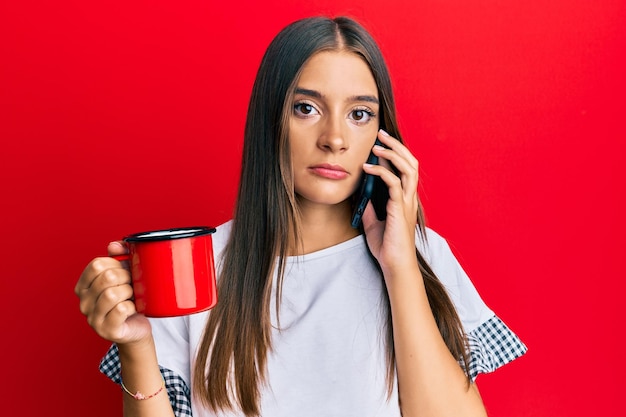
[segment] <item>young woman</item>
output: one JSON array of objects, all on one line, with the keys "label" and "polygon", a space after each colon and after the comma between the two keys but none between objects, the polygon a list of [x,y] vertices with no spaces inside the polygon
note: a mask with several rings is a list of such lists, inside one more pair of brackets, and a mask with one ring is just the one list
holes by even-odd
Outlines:
[{"label": "young woman", "polygon": [[[246,126],[240,186],[233,220],[219,227],[213,239],[219,277],[219,303],[212,311],[178,318],[150,319],[135,313],[128,271],[112,258],[95,258],[86,268],[76,286],[83,313],[98,334],[115,343],[101,363],[101,371],[122,385],[126,416],[189,416],[230,416],[483,416],[486,412],[473,381],[478,373],[491,371],[523,354],[526,348],[483,302],[442,238],[425,227],[417,194],[418,162],[403,144],[397,124],[390,78],[380,50],[369,34],[356,22],[347,18],[308,18],[289,25],[271,43],[261,63],[251,97]],[[388,188],[387,218],[381,222],[368,204],[359,229],[351,227],[354,198],[364,172],[378,176]],[[123,253],[126,249],[118,241],[109,245],[110,255]],[[364,164],[371,151],[383,162],[379,165]],[[373,146],[377,137],[384,146]]]}]

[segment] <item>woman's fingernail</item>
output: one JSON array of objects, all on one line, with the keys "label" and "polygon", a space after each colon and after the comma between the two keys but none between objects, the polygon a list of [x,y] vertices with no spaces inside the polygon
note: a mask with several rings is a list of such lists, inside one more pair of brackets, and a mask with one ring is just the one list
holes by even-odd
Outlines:
[{"label": "woman's fingernail", "polygon": [[389,133],[388,133],[383,129],[379,129],[380,132],[385,136],[390,136]]},{"label": "woman's fingernail", "polygon": [[380,150],[385,150],[386,148],[382,146],[378,145],[374,145],[374,147],[372,148]]}]

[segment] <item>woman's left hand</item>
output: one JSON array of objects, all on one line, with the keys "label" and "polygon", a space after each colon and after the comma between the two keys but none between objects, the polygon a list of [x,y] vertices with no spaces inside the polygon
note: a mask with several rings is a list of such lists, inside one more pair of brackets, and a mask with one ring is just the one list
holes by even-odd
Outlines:
[{"label": "woman's left hand", "polygon": [[[366,173],[379,176],[388,187],[390,197],[387,203],[387,217],[385,221],[378,221],[371,203],[367,206],[363,216],[363,225],[369,249],[378,261],[385,275],[387,271],[394,272],[399,272],[411,263],[413,267],[416,261],[415,252],[415,229],[417,221],[418,203],[417,187],[418,183],[418,162],[406,146],[396,139],[390,136],[385,131],[380,130],[377,137],[387,148],[376,146],[372,150],[375,155],[379,157],[380,165],[374,165],[364,164],[363,168]],[[397,175],[391,170],[387,161],[391,162],[399,174]]]}]

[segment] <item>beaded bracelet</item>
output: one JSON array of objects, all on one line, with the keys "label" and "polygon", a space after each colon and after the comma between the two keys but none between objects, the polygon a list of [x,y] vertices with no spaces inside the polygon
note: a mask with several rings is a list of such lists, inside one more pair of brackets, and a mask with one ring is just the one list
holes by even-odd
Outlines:
[{"label": "beaded bracelet", "polygon": [[134,394],[126,388],[126,387],[123,382],[124,381],[120,381],[122,389],[129,395],[136,400],[146,400],[156,396],[157,395],[165,388],[165,382],[162,378],[162,384],[160,388],[154,393],[152,394],[147,396],[142,393],[138,391]]}]

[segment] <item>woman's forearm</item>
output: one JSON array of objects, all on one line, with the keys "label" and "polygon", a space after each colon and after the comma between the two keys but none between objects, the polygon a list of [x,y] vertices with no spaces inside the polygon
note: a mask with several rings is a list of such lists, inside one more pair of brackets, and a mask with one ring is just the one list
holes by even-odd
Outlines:
[{"label": "woman's forearm", "polygon": [[126,345],[118,345],[121,366],[122,380],[125,387],[131,393],[140,396],[151,397],[143,400],[134,398],[127,392],[123,391],[123,405],[125,417],[173,417],[174,415],[157,361],[156,353],[153,338]]},{"label": "woman's forearm", "polygon": [[389,272],[385,274],[391,306],[399,393],[403,417],[485,416],[486,413],[478,391],[473,384],[469,385],[464,372],[448,349],[439,331],[429,306],[422,276],[416,263],[414,267],[408,269],[404,268],[399,273]]}]

